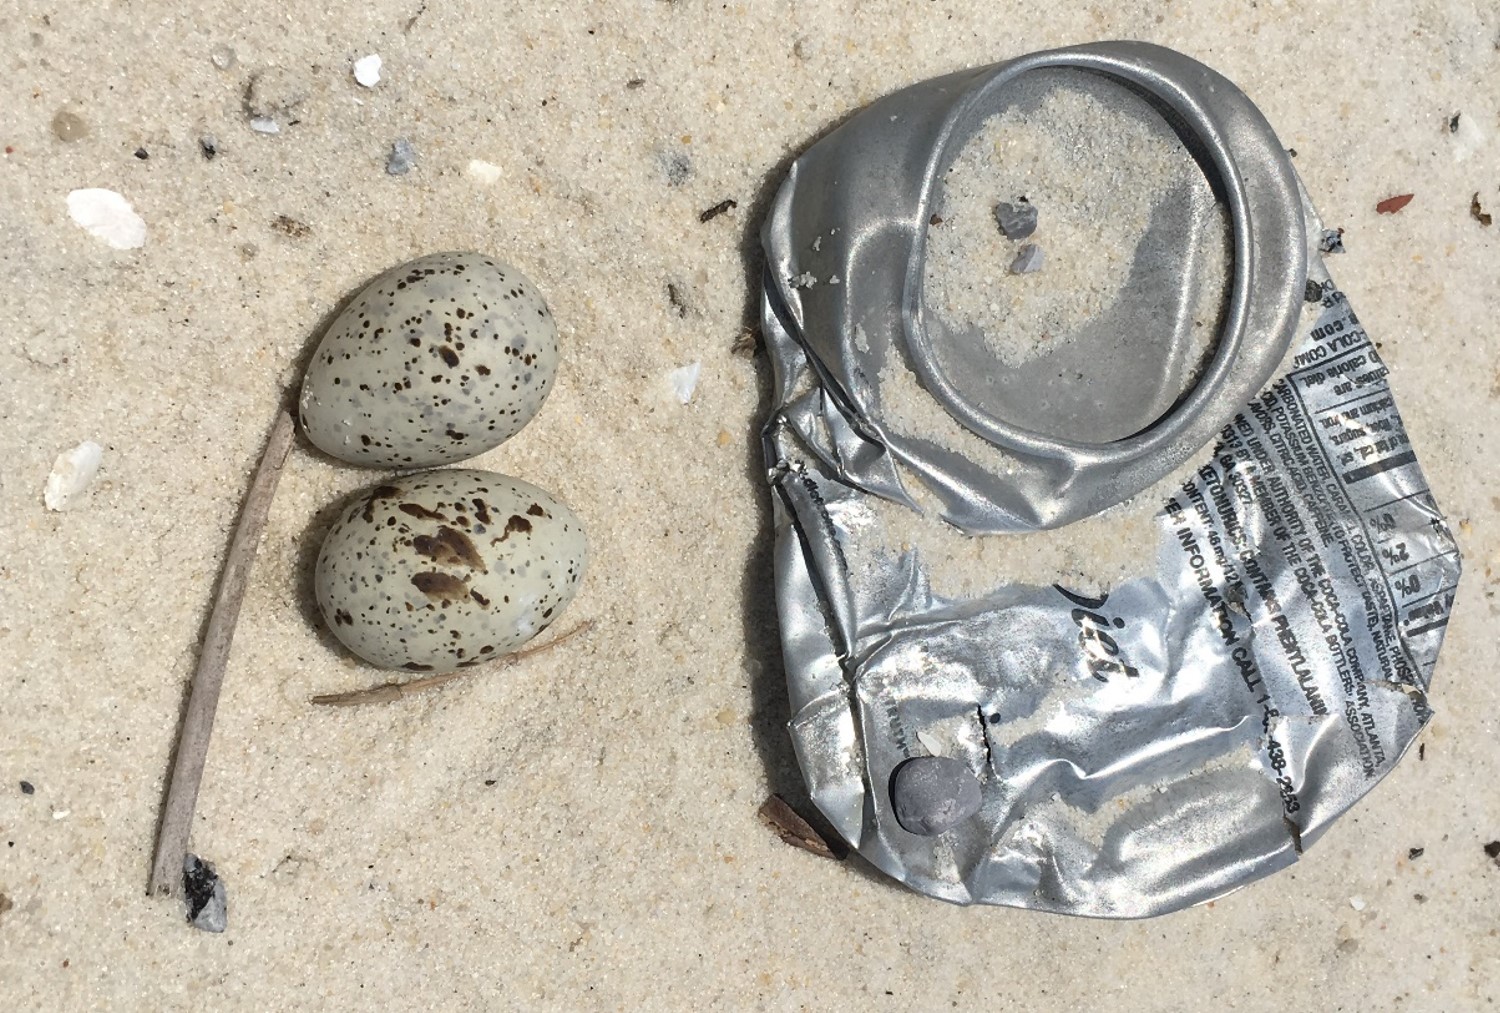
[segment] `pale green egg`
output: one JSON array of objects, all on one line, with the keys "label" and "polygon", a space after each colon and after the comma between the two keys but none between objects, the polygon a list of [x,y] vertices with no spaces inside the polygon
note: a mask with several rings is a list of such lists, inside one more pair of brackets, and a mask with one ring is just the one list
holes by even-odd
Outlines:
[{"label": "pale green egg", "polygon": [[376,467],[426,467],[456,463],[494,448],[523,428],[542,406],[556,375],[559,353],[556,325],[536,286],[514,268],[481,253],[451,252],[423,256],[384,273],[360,292],[330,325],[305,373],[299,403],[300,424],[313,444],[341,461]]},{"label": "pale green egg", "polygon": [[325,620],[336,637],[355,654],[379,667],[441,673],[494,659],[516,650],[559,618],[577,593],[587,561],[587,540],[579,518],[554,496],[532,484],[491,472],[464,469],[428,471],[385,481],[354,494],[326,536],[315,568],[316,597]]}]

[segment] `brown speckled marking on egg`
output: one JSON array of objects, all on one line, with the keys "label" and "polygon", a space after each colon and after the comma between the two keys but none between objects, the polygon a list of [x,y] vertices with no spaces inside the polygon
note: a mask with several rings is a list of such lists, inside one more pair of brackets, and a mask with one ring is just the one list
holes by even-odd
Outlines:
[{"label": "brown speckled marking on egg", "polygon": [[356,493],[325,538],[316,566],[315,587],[321,611],[333,634],[357,655],[380,667],[425,672],[449,671],[513,652],[557,619],[576,594],[586,564],[587,546],[581,522],[566,505],[536,486],[500,474],[468,469],[425,472],[387,481]]},{"label": "brown speckled marking on egg", "polygon": [[304,375],[299,405],[301,422],[310,440],[326,453],[350,463],[384,467],[426,467],[456,462],[490,450],[518,432],[538,412],[554,381],[559,355],[556,326],[536,287],[514,268],[480,253],[452,252],[424,256],[386,272],[363,289],[329,327]]}]

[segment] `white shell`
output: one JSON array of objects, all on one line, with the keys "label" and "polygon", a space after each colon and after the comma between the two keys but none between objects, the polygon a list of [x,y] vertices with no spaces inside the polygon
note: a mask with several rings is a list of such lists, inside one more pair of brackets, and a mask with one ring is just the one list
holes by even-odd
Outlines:
[{"label": "white shell", "polygon": [[331,324],[307,369],[301,390],[300,418],[309,439],[323,451],[346,462],[377,467],[425,467],[455,463],[492,449],[520,430],[539,411],[556,375],[559,353],[555,323],[535,286],[515,269],[480,253],[441,253],[422,257],[384,273],[359,293]]},{"label": "white shell", "polygon": [[353,75],[357,83],[366,88],[373,88],[381,79],[382,58],[377,54],[369,54],[353,62]]},{"label": "white shell", "polygon": [[47,479],[44,494],[44,503],[49,510],[62,511],[70,509],[80,501],[83,493],[93,481],[102,462],[103,450],[102,446],[92,441],[85,441],[72,449],[58,455]]},{"label": "white shell", "polygon": [[114,249],[136,249],[143,246],[147,237],[146,224],[123,195],[104,188],[85,188],[71,191],[67,196],[66,203],[71,219],[91,235],[101,240]]},{"label": "white shell", "polygon": [[569,508],[537,486],[495,473],[465,469],[431,471],[393,479],[357,492],[326,536],[316,565],[315,586],[320,609],[331,631],[353,652],[378,667],[440,672],[498,658],[518,648],[557,619],[576,594],[586,564],[587,542],[581,523]]}]

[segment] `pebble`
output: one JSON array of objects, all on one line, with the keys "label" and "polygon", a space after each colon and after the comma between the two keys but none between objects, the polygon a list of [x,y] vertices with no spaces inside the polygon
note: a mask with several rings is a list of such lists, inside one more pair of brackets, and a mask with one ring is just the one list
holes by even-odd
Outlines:
[{"label": "pebble", "polygon": [[1016,241],[1028,238],[1036,231],[1038,223],[1038,212],[1035,206],[1023,200],[1016,203],[1000,202],[993,212],[1000,231],[1009,239]]},{"label": "pebble", "polygon": [[227,71],[233,68],[237,63],[237,55],[231,47],[221,44],[213,48],[210,52],[210,60],[216,68],[222,71]]},{"label": "pebble", "polygon": [[188,906],[188,921],[195,927],[206,932],[221,933],[227,929],[227,897],[223,882],[217,875],[212,865],[190,853],[184,856],[184,893]]},{"label": "pebble", "polygon": [[1044,255],[1041,247],[1033,243],[1027,243],[1020,248],[1009,268],[1010,273],[1014,275],[1022,275],[1037,272],[1043,267]]},{"label": "pebble", "polygon": [[398,138],[393,142],[386,166],[387,173],[391,175],[405,175],[416,165],[417,153],[408,139],[404,138]]},{"label": "pebble", "polygon": [[84,120],[76,114],[66,110],[60,110],[54,117],[51,124],[51,128],[55,136],[64,143],[69,143],[80,140],[88,136],[88,129]]},{"label": "pebble", "polygon": [[896,769],[891,782],[891,800],[897,820],[906,831],[919,836],[936,836],[972,818],[982,806],[982,794],[978,779],[964,763],[950,757],[926,756],[908,759]]},{"label": "pebble", "polygon": [[214,135],[210,134],[206,134],[199,138],[199,144],[202,155],[207,160],[212,160],[218,155],[219,151],[218,141]]},{"label": "pebble", "polygon": [[1343,231],[1339,229],[1325,229],[1320,236],[1319,247],[1320,252],[1326,254],[1339,254],[1345,252],[1342,239]]}]

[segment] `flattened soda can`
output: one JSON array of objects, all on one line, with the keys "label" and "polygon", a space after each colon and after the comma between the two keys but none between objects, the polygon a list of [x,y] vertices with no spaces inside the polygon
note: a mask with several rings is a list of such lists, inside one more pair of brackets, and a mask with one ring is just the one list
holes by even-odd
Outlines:
[{"label": "flattened soda can", "polygon": [[1427,692],[1460,572],[1459,555],[1402,424],[1380,355],[1320,258],[1324,230],[1271,126],[1238,87],[1199,62],[1151,44],[1106,43],[1050,51],[917,84],[871,103],[794,162],[764,227],[763,332],[777,372],[764,444],[776,522],[775,583],[796,753],[813,801],[848,843],[887,874],[932,897],[1102,917],[1146,917],[1206,901],[1289,865],[1393,766],[1431,716]]}]

